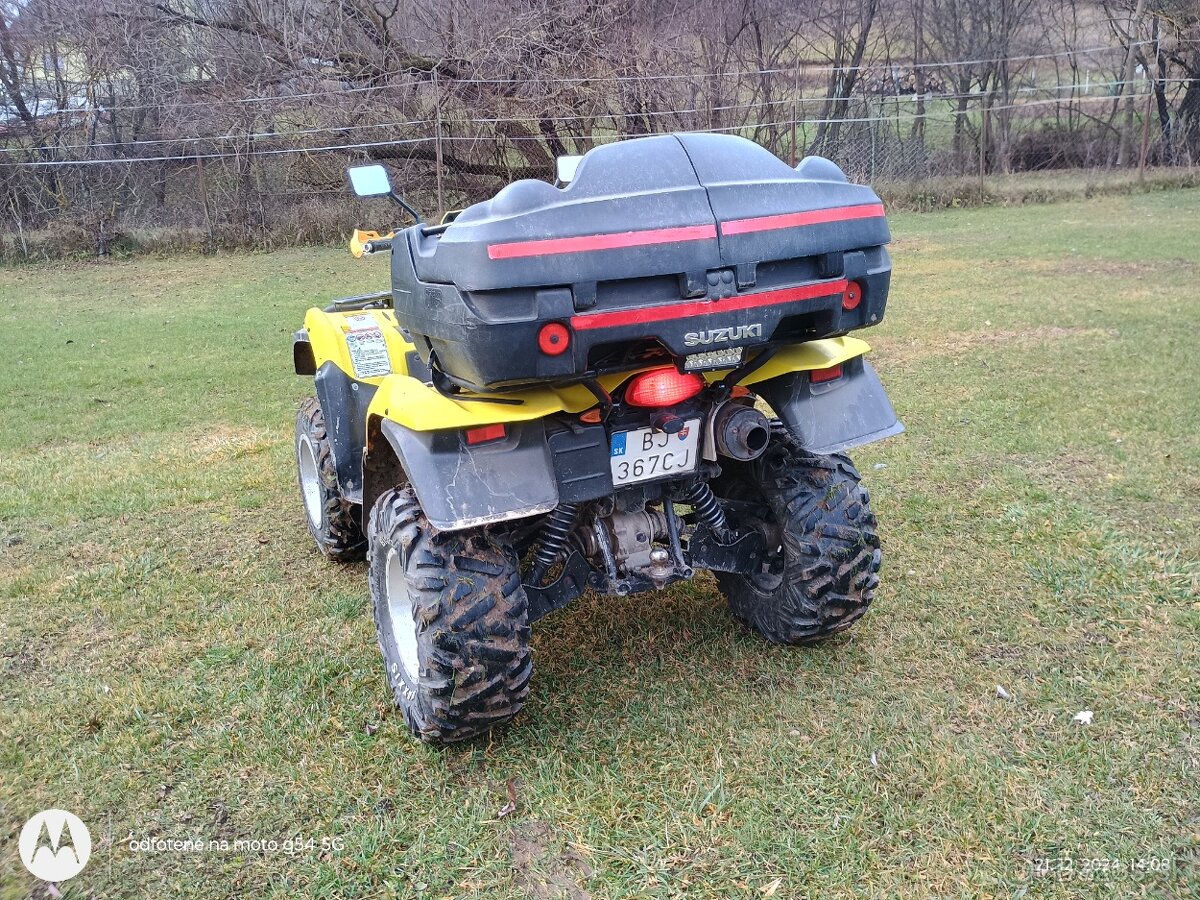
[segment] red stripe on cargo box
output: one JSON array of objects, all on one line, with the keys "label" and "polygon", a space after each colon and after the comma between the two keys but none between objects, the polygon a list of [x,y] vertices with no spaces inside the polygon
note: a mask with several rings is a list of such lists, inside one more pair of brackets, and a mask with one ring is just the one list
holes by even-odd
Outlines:
[{"label": "red stripe on cargo box", "polygon": [[558,254],[634,247],[658,244],[713,239],[717,237],[715,225],[696,225],[682,227],[654,229],[563,238],[556,238],[494,244],[488,246],[489,259],[509,259]]},{"label": "red stripe on cargo box", "polygon": [[634,309],[578,315],[571,318],[571,326],[577,330],[617,327],[663,321],[693,316],[726,313],[841,294],[847,289],[848,282],[843,279],[732,297],[723,300],[668,304]]},{"label": "red stripe on cargo box", "polygon": [[865,204],[859,205],[733,220],[721,223],[721,234],[726,235],[734,235],[787,228],[879,217],[883,217],[885,213],[882,204]]}]

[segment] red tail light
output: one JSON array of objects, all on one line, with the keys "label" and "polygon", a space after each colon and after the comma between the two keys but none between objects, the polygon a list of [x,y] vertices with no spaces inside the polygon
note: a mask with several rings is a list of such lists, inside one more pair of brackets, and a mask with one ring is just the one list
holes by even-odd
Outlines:
[{"label": "red tail light", "polygon": [[463,431],[467,445],[475,445],[489,442],[501,439],[506,436],[506,428],[504,424],[491,424]]},{"label": "red tail light", "polygon": [[556,356],[564,353],[570,346],[570,335],[567,329],[560,323],[548,323],[541,328],[538,334],[538,341],[539,349],[546,355]]},{"label": "red tail light", "polygon": [[838,379],[843,375],[843,366],[839,364],[829,368],[813,370],[810,373],[810,379],[811,383],[823,383]]},{"label": "red tail light", "polygon": [[625,393],[625,401],[633,406],[655,408],[672,406],[685,401],[699,393],[706,386],[703,377],[695,373],[680,373],[673,367],[664,367],[646,372],[634,378]]},{"label": "red tail light", "polygon": [[854,310],[860,304],[862,297],[862,287],[858,282],[850,281],[844,291],[842,305],[845,310]]}]

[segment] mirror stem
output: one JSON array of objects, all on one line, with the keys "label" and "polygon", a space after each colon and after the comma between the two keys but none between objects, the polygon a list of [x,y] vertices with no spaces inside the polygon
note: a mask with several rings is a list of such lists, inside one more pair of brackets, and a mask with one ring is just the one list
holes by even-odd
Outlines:
[{"label": "mirror stem", "polygon": [[416,224],[423,224],[423,220],[419,211],[405,200],[400,194],[393,190],[390,193],[391,198],[396,202],[407,212],[412,216]]}]

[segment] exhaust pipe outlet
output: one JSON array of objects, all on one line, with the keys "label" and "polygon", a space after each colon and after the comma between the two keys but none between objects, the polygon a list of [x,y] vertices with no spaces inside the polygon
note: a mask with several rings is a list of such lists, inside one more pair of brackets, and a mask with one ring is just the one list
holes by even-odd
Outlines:
[{"label": "exhaust pipe outlet", "polygon": [[713,433],[717,451],[722,455],[741,461],[750,461],[758,458],[766,449],[770,436],[770,426],[765,416],[754,407],[727,402],[717,412],[712,422]]}]

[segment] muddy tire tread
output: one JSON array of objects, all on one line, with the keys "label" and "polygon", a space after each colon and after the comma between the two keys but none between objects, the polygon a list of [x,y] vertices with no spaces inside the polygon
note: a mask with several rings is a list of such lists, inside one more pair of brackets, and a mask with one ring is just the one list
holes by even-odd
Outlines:
[{"label": "muddy tire tread", "polygon": [[306,513],[305,518],[311,535],[321,551],[333,561],[350,562],[362,560],[366,554],[367,542],[360,525],[360,513],[358,505],[344,499],[341,495],[323,411],[317,397],[309,397],[303,401],[297,414],[297,440],[301,432],[307,433],[312,441],[317,455],[316,460],[322,486],[323,522],[314,528]]},{"label": "muddy tire tread", "polygon": [[768,593],[744,576],[720,573],[717,578],[734,617],[771,641],[784,644],[815,644],[847,629],[866,613],[874,598],[882,561],[882,551],[869,495],[849,457],[843,454],[820,456],[804,451],[784,429],[773,428],[772,443],[762,459],[733,473],[734,482],[749,478],[770,506],[777,521],[782,522],[782,543],[786,567],[781,586]]},{"label": "muddy tire tread", "polygon": [[[384,655],[396,705],[415,734],[428,743],[445,744],[473,738],[513,718],[528,698],[531,672],[527,602],[513,551],[489,529],[475,529],[467,532],[437,533],[428,523],[411,488],[407,487],[383,493],[370,513],[368,533],[370,537],[370,577],[377,636]],[[411,684],[389,651],[385,575],[387,553],[394,546],[404,562],[418,630],[421,667],[417,684]]]}]

